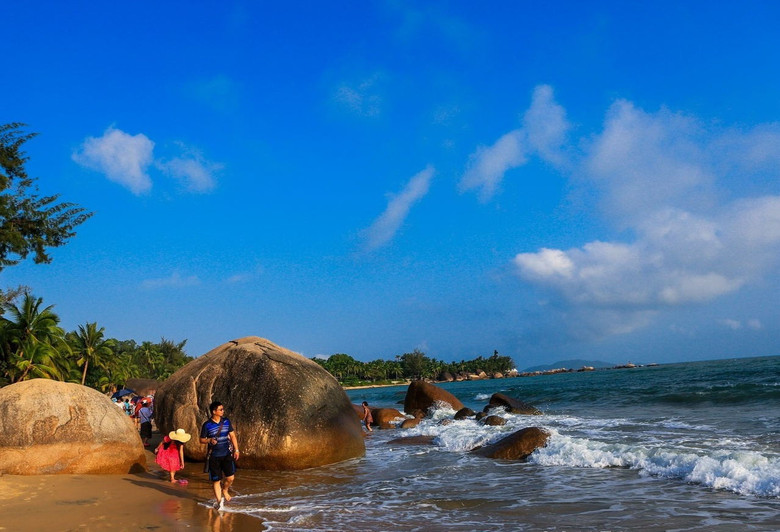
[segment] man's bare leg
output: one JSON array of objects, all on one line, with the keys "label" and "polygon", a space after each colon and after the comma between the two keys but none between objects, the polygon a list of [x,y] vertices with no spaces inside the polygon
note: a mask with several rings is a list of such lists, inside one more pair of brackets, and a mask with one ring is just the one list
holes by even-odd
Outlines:
[{"label": "man's bare leg", "polygon": [[221,502],[222,492],[221,482],[220,480],[213,482],[213,490],[215,494],[216,501],[215,506],[215,508],[219,508],[220,502]]},{"label": "man's bare leg", "polygon": [[222,489],[222,497],[224,497],[226,502],[231,500],[232,497],[229,494],[229,489],[231,486],[234,480],[234,475],[227,477],[225,479],[224,485]]}]

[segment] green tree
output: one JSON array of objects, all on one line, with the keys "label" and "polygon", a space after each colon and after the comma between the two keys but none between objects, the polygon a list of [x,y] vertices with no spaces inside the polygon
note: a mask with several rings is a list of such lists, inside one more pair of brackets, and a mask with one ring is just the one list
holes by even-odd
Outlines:
[{"label": "green tree", "polygon": [[69,372],[69,365],[67,355],[69,350],[64,340],[64,331],[58,326],[59,318],[52,310],[53,305],[40,309],[44,300],[25,293],[20,305],[9,303],[4,305],[3,309],[11,318],[3,316],[0,320],[0,348],[3,353],[6,374],[10,382],[17,382],[28,378],[45,376],[62,380]]},{"label": "green tree", "polygon": [[78,358],[76,363],[83,368],[81,379],[81,385],[85,384],[90,363],[97,368],[105,368],[107,360],[113,355],[113,348],[115,344],[114,340],[104,338],[104,327],[97,329],[97,323],[88,323],[84,326],[78,325],[78,332],[69,335],[70,344],[73,352]]},{"label": "green tree", "polygon": [[411,378],[421,378],[427,376],[428,371],[427,371],[430,359],[424,353],[417,349],[412,352],[401,355],[400,360],[405,376]]},{"label": "green tree", "polygon": [[21,147],[37,134],[23,132],[24,123],[10,123],[0,126],[0,270],[10,265],[16,264],[32,253],[35,263],[49,263],[51,259],[47,252],[48,248],[59,247],[76,234],[74,229],[88,219],[92,214],[72,203],[58,201],[60,195],[40,196],[34,178],[29,178],[24,167],[29,158]]}]

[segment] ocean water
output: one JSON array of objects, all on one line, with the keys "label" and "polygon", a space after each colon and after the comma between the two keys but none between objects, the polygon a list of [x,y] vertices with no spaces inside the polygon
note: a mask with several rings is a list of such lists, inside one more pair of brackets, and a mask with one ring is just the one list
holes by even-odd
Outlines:
[{"label": "ocean water", "polygon": [[[473,410],[481,410],[496,391],[532,404],[544,412],[541,416],[502,415],[509,422],[503,427],[488,427],[468,419],[441,425],[440,420],[453,417],[453,410],[439,410],[413,430],[375,430],[367,439],[366,457],[330,466],[295,472],[238,471],[236,486],[239,492],[227,509],[256,517],[261,530],[394,530],[405,531],[540,530],[563,531],[671,530],[688,531],[780,530],[780,356],[664,365],[651,367],[441,384]],[[546,447],[537,451],[525,462],[491,460],[468,452],[528,426],[542,426],[552,434]],[[347,391],[352,402],[401,409],[406,386]],[[434,446],[402,446],[388,443],[393,437],[434,435]]]}]

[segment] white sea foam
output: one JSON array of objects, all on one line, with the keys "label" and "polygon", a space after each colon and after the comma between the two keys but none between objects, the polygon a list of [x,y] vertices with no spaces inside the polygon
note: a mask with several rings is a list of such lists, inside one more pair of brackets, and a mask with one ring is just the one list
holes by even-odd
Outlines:
[{"label": "white sea foam", "polygon": [[622,467],[639,470],[640,474],[679,479],[713,488],[726,490],[745,495],[780,497],[780,459],[767,457],[755,452],[718,450],[705,454],[675,450],[618,444],[612,444],[562,435],[554,430],[547,446],[534,452],[530,460],[541,465],[602,468],[609,467]]}]

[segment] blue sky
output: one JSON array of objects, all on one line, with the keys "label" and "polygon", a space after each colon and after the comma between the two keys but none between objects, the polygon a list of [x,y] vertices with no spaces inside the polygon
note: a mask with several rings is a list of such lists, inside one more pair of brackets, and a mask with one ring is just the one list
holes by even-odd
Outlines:
[{"label": "blue sky", "polygon": [[780,218],[780,8],[775,2],[284,2],[194,2],[64,3],[29,1],[3,4],[5,67],[0,75],[1,122],[22,121],[40,135],[27,144],[29,174],[38,177],[41,193],[56,193],[95,212],[69,244],[54,251],[52,265],[19,264],[0,273],[2,286],[26,284],[59,314],[66,329],[94,320],[113,338],[188,340],[187,352],[195,357],[236,336],[259,335],[307,356],[347,353],[361,360],[389,359],[417,348],[438,359],[457,360],[499,352],[513,357],[519,368],[571,358],[647,363],[779,354]]}]

